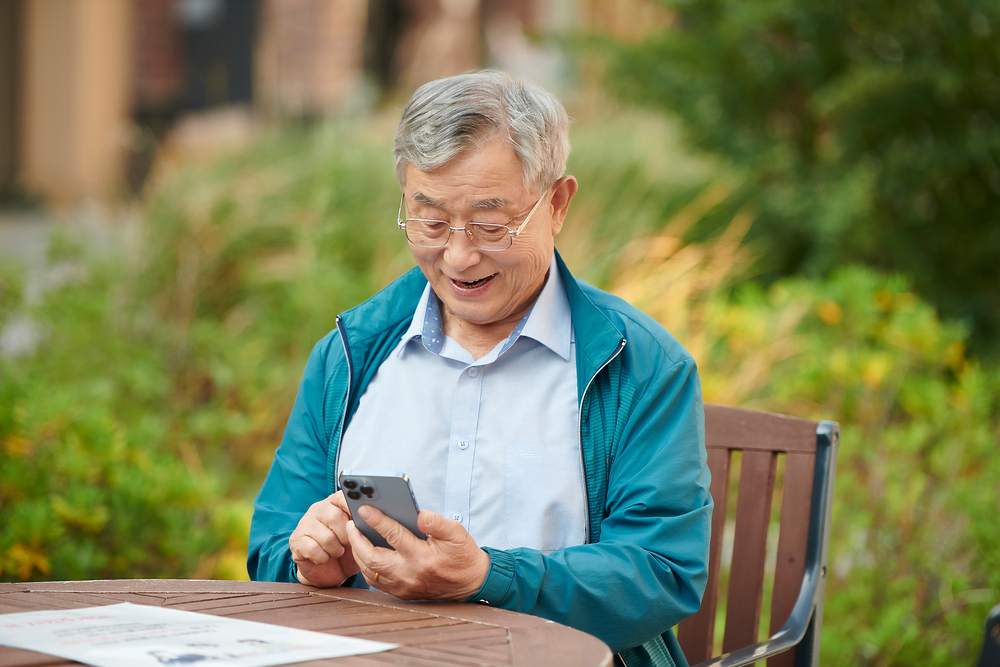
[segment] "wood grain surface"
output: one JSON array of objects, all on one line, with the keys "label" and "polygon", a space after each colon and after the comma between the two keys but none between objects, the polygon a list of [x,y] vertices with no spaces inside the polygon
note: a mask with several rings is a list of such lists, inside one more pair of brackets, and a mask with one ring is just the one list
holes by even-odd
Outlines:
[{"label": "wood grain surface", "polygon": [[[370,667],[389,665],[438,666],[563,665],[577,667],[610,667],[613,657],[605,644],[591,635],[536,617],[481,605],[439,602],[405,602],[377,591],[350,589],[318,589],[297,584],[221,581],[160,580],[116,580],[101,581],[0,584],[0,614],[106,605],[126,602],[185,610],[397,644],[398,648],[386,652],[297,663],[304,666],[343,665]],[[0,646],[0,667],[49,667],[78,664],[55,656]]]}]

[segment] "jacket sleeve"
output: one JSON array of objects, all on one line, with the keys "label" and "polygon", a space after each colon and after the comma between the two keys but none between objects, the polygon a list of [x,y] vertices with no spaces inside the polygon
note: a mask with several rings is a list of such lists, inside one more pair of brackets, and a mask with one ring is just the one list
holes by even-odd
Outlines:
[{"label": "jacket sleeve", "polygon": [[[612,436],[607,484],[608,490],[599,536],[588,544],[566,548],[546,555],[532,549],[488,550],[492,566],[482,589],[471,598],[508,609],[540,616],[580,629],[603,639],[615,653],[657,638],[699,608],[706,581],[712,504],[704,442],[704,420],[700,383],[693,360],[688,357],[673,363],[653,340],[646,349],[634,349],[623,363],[632,383],[617,407],[601,406],[623,412]],[[627,369],[638,358],[646,369],[636,381]]]},{"label": "jacket sleeve", "polygon": [[255,500],[249,540],[247,568],[250,578],[256,581],[296,582],[296,569],[291,557],[288,539],[311,504],[328,496],[327,481],[327,449],[323,415],[323,400],[328,358],[332,349],[336,349],[335,331],[316,344],[311,353],[280,445],[276,452],[263,486]]}]

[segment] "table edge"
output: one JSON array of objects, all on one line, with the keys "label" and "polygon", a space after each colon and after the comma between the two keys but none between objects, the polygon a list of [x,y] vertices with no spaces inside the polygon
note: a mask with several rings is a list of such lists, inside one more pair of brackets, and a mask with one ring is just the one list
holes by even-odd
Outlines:
[{"label": "table edge", "polygon": [[346,588],[319,588],[295,583],[228,580],[163,579],[115,579],[106,580],[0,583],[0,600],[5,594],[51,592],[93,594],[236,594],[268,594],[307,595],[345,600],[383,607],[401,609],[511,630],[526,631],[557,627],[562,631],[579,635],[581,641],[594,642],[595,651],[599,647],[607,652],[606,664],[611,664],[611,649],[600,639],[582,631],[548,619],[481,604],[440,601],[406,601],[377,590]]}]

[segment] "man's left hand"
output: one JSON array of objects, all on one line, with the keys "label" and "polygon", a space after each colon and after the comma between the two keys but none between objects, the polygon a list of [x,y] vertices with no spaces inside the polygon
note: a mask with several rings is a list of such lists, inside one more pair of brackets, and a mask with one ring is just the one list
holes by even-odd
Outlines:
[{"label": "man's left hand", "polygon": [[428,538],[422,541],[402,525],[371,506],[363,506],[359,511],[360,517],[384,537],[396,551],[374,546],[350,521],[347,527],[355,561],[361,566],[361,572],[370,585],[402,599],[439,599],[463,601],[481,589],[489,570],[490,559],[461,524],[428,510],[421,510],[418,517],[418,527]]}]

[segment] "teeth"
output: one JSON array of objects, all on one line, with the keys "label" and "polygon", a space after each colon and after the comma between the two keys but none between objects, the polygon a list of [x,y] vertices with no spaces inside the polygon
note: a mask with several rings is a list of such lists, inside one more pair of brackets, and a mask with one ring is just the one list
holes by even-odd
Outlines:
[{"label": "teeth", "polygon": [[493,277],[492,275],[484,278],[473,281],[454,281],[464,286],[470,288],[474,288],[480,286]]}]

